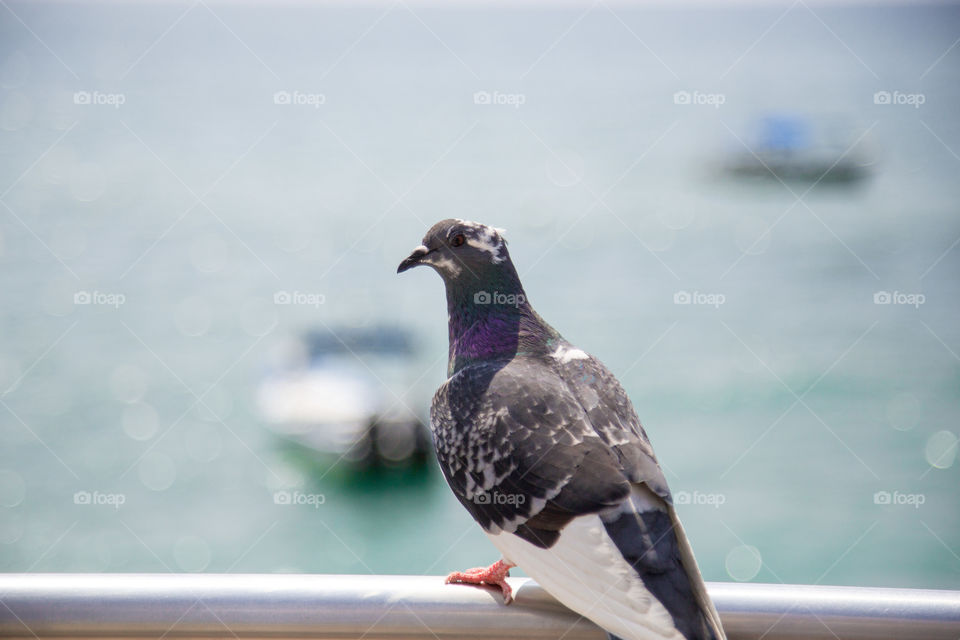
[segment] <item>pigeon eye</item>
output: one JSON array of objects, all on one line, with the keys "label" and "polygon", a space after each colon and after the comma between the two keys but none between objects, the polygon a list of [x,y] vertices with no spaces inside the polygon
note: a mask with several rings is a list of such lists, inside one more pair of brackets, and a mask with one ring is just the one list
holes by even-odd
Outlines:
[{"label": "pigeon eye", "polygon": [[454,247],[458,247],[462,246],[465,242],[465,236],[462,234],[456,234],[451,241],[451,245]]}]

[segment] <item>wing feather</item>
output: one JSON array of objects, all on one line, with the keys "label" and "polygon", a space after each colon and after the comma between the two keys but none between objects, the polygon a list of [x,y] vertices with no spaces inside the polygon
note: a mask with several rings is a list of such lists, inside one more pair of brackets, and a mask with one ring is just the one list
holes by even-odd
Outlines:
[{"label": "wing feather", "polygon": [[439,389],[433,400],[431,418],[438,461],[453,492],[508,560],[513,561],[563,603],[620,636],[631,639],[692,638],[724,638],[722,630],[675,512],[668,486],[647,437],[626,394],[616,378],[596,359],[581,352],[576,358],[558,358],[546,365],[542,359],[519,357],[506,361],[480,363],[462,368]]}]

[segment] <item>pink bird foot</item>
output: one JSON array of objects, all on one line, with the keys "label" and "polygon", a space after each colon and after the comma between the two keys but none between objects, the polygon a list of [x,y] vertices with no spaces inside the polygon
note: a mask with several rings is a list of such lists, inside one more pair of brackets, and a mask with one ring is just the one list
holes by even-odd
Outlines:
[{"label": "pink bird foot", "polygon": [[444,583],[477,584],[483,584],[499,587],[502,592],[505,606],[512,602],[512,590],[505,578],[509,576],[509,571],[514,565],[499,560],[488,567],[481,567],[469,569],[467,571],[450,573]]}]

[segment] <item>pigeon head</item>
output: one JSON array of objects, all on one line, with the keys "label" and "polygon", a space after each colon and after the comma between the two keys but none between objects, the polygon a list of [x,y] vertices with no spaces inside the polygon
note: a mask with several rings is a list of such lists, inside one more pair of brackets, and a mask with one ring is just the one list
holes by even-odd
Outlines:
[{"label": "pigeon head", "polygon": [[398,274],[419,265],[431,266],[447,283],[460,282],[466,285],[471,281],[498,280],[497,275],[504,275],[513,269],[501,230],[479,223],[456,219],[447,219],[434,224],[424,237],[422,245],[417,247],[398,267]]},{"label": "pigeon head", "polygon": [[508,359],[520,353],[547,353],[548,347],[560,336],[542,320],[530,306],[500,230],[483,224],[456,219],[448,219],[437,223],[427,232],[422,243],[398,267],[398,274],[419,265],[428,265],[438,272],[445,284],[447,301],[450,344],[448,373],[452,373],[474,362],[493,359]]}]

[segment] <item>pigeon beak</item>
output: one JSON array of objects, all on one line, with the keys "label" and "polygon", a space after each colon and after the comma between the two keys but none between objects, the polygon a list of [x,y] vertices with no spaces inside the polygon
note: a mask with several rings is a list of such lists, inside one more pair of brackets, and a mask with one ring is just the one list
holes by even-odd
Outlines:
[{"label": "pigeon beak", "polygon": [[422,245],[414,249],[412,253],[398,265],[397,273],[401,273],[409,269],[422,264],[422,260],[430,251],[426,246]]}]

